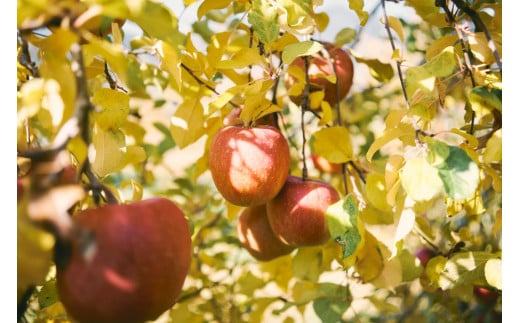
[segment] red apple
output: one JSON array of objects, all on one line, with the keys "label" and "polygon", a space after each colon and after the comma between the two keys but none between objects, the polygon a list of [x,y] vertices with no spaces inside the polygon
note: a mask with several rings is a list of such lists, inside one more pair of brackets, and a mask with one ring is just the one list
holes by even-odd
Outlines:
[{"label": "red apple", "polygon": [[289,173],[290,163],[290,156],[288,143],[281,133],[275,128],[271,126],[262,126],[251,128],[236,126],[228,126],[219,130],[213,139],[209,149],[209,167],[215,186],[225,199],[234,204],[241,206],[254,206],[264,204],[276,196],[282,187]]},{"label": "red apple", "polygon": [[415,254],[415,255],[419,260],[422,266],[425,267],[427,266],[429,260],[437,255],[435,251],[426,247],[421,247]]},{"label": "red apple", "polygon": [[338,201],[340,197],[336,190],[326,182],[310,179],[304,180],[301,178],[293,176],[289,176],[284,186],[279,194],[272,200],[267,203],[267,213],[269,222],[272,229],[276,236],[284,243],[297,247],[322,245],[330,238],[325,214],[328,206]]},{"label": "red apple", "polygon": [[242,211],[237,220],[237,235],[242,245],[252,256],[261,261],[268,261],[284,255],[286,255],[293,251],[295,247],[287,245],[280,241],[274,234],[269,224],[267,216],[266,205],[258,205],[260,206],[248,207]]},{"label": "red apple", "polygon": [[[309,66],[308,70],[310,91],[314,91],[323,90],[325,94],[324,99],[332,106],[344,99],[350,90],[353,82],[353,63],[349,55],[342,49],[331,43],[325,43],[324,46],[329,56],[329,58],[319,52],[313,55],[309,59]],[[285,79],[285,85],[286,89],[290,89],[295,84],[302,81],[287,72]],[[305,61],[303,57],[298,57],[289,65],[299,67],[304,73],[305,65]],[[300,105],[302,98],[302,94],[297,96],[290,96],[290,98],[295,104]],[[336,79],[337,85],[327,80],[325,77],[336,74]]]},{"label": "red apple", "polygon": [[491,307],[495,305],[498,299],[498,293],[495,291],[491,289],[481,286],[474,286],[473,294],[479,304],[486,307]]},{"label": "red apple", "polygon": [[343,167],[341,163],[333,163],[329,161],[323,157],[320,156],[315,154],[311,154],[310,156],[314,166],[317,169],[321,172],[325,173],[334,174],[341,174],[343,171]]},{"label": "red apple", "polygon": [[176,204],[165,198],[154,198],[124,205],[106,205],[81,211],[74,217],[78,227],[91,231],[94,238],[94,250],[91,256],[85,256],[85,252],[78,242],[71,242],[70,257],[64,262],[57,262],[57,287],[60,298],[70,316],[81,322],[141,322],[155,319],[174,305],[180,294],[190,266],[192,252],[190,226],[184,214]]}]

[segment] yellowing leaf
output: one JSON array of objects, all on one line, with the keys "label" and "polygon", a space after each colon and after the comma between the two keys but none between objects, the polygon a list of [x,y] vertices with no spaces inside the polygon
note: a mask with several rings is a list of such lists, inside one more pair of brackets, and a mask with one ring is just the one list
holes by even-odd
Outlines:
[{"label": "yellowing leaf", "polygon": [[101,130],[117,129],[121,127],[124,122],[125,122],[129,112],[129,103],[130,99],[128,94],[107,88],[99,88],[94,94],[92,98],[92,103],[99,106],[100,110],[95,110],[94,117]]},{"label": "yellowing leaf", "polygon": [[282,60],[284,64],[291,64],[297,57],[301,56],[305,56],[314,54],[320,51],[323,47],[323,45],[315,41],[309,41],[304,41],[295,43],[291,43],[287,45],[284,49],[282,53]]},{"label": "yellowing leaf", "polygon": [[439,176],[438,170],[429,164],[425,158],[417,157],[412,159],[408,160],[400,172],[400,176],[403,187],[409,196],[416,201],[423,201],[430,200],[442,193],[443,189],[443,184]]},{"label": "yellowing leaf", "polygon": [[306,248],[299,248],[296,254],[293,258],[292,265],[292,269],[294,276],[300,279],[308,281],[317,282],[322,271],[323,271],[322,264],[322,259],[321,248],[317,247],[310,247]]},{"label": "yellowing leaf", "polygon": [[425,55],[426,61],[430,61],[431,59],[439,54],[445,49],[449,47],[454,47],[458,41],[458,36],[456,35],[447,35],[442,37],[441,37],[434,40],[429,46],[426,50],[426,54]]},{"label": "yellowing leaf", "polygon": [[170,81],[171,86],[176,89],[180,89],[182,84],[181,71],[181,62],[179,49],[173,46],[166,42],[160,41],[156,46],[159,54],[162,58],[161,63],[161,68],[168,72],[171,76]]},{"label": "yellowing leaf", "polygon": [[179,106],[174,114],[171,118],[170,132],[177,145],[181,148],[183,148],[194,142],[201,137],[203,133],[204,117],[204,112],[202,104],[200,102],[199,98],[186,98],[186,100]]},{"label": "yellowing leaf", "polygon": [[345,44],[347,44],[353,41],[357,35],[357,31],[355,29],[347,27],[342,29],[337,33],[335,37],[334,44],[339,47],[340,47]]},{"label": "yellowing leaf", "polygon": [[395,293],[395,289],[402,281],[402,267],[399,258],[395,257],[388,261],[384,263],[384,267],[380,274],[370,283],[379,288],[384,288],[389,290]]},{"label": "yellowing leaf", "polygon": [[127,58],[125,55],[121,46],[110,43],[92,35],[86,34],[85,37],[89,40],[87,44],[83,45],[84,65],[89,65],[93,61],[95,56],[101,56],[108,64],[111,70],[123,84],[125,87],[127,82]]},{"label": "yellowing leaf", "polygon": [[[332,109],[330,105],[327,101],[321,101],[320,105],[321,111],[321,118],[318,123],[318,125],[323,126],[329,124],[332,120],[333,116],[332,111]],[[322,91],[317,91],[317,92],[321,92]],[[315,93],[317,93],[316,92],[312,92]]]},{"label": "yellowing leaf", "polygon": [[394,71],[392,66],[388,63],[384,63],[377,59],[373,59],[365,58],[360,55],[351,49],[350,51],[352,55],[356,60],[357,62],[361,63],[366,64],[369,69],[370,74],[377,80],[381,82],[388,82],[392,79],[394,75]]},{"label": "yellowing leaf", "polygon": [[456,128],[452,128],[450,131],[462,137],[466,140],[467,140],[469,147],[474,148],[478,147],[478,140],[475,136],[465,132],[461,130]]},{"label": "yellowing leaf", "polygon": [[347,195],[346,197],[329,206],[326,213],[327,223],[328,229],[333,240],[340,245],[342,250],[341,255],[341,259],[345,267],[349,267],[355,264],[357,255],[364,245],[365,241],[365,230],[362,222],[360,218],[356,199],[351,195]]},{"label": "yellowing leaf", "polygon": [[277,39],[279,33],[280,27],[277,21],[278,17],[277,9],[270,1],[264,0],[253,0],[252,5],[252,9],[248,15],[248,19],[252,26],[254,32],[262,43],[269,45]]},{"label": "yellowing leaf", "polygon": [[415,138],[415,132],[412,126],[408,124],[401,123],[398,127],[394,128],[389,128],[385,129],[384,133],[373,142],[367,152],[366,157],[369,162],[372,162],[373,155],[385,145],[391,141],[398,138],[403,138],[408,137]]},{"label": "yellowing leaf", "polygon": [[343,163],[353,159],[353,152],[349,132],[345,127],[339,126],[332,126],[334,127],[323,128],[315,132],[312,136],[310,142],[312,152],[323,157],[329,161],[335,163]]},{"label": "yellowing leaf", "polygon": [[[182,40],[181,34],[178,31],[178,23],[177,19],[166,5],[160,2],[152,1],[137,1],[142,5],[138,7],[132,8],[130,18],[134,22],[139,25],[148,36],[156,39],[169,41],[173,44]],[[127,3],[134,3],[134,0]]]},{"label": "yellowing leaf", "polygon": [[315,29],[314,18],[314,13],[313,13],[311,1],[307,0],[277,0],[278,8],[278,22],[281,28],[287,32],[302,35],[307,35],[312,33]]}]

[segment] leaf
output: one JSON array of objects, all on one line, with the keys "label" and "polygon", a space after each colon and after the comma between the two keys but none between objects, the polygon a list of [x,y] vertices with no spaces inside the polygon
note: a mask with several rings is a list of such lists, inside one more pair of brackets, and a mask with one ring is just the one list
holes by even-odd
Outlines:
[{"label": "leaf", "polygon": [[[403,27],[401,21],[397,18],[392,16],[388,16],[388,24],[391,29],[393,29],[398,36],[401,42],[403,43],[404,41],[404,36]],[[381,21],[384,25],[384,22],[382,18],[381,17]]]},{"label": "leaf", "polygon": [[290,33],[301,35],[309,35],[315,30],[314,15],[312,8],[312,0],[277,0],[279,17],[278,22],[281,28],[282,29]]},{"label": "leaf", "polygon": [[98,176],[103,177],[111,173],[118,171],[124,167],[124,150],[126,146],[124,134],[118,130],[109,130],[105,131],[96,126],[94,128],[92,142],[95,153],[93,158],[92,167],[94,171]]},{"label": "leaf", "polygon": [[423,268],[420,263],[416,263],[416,257],[407,250],[402,250],[398,256],[400,263],[401,261],[402,275],[402,280],[405,282],[410,282],[420,277],[423,270]]},{"label": "leaf", "polygon": [[369,282],[378,277],[382,270],[384,266],[384,262],[379,246],[378,242],[374,235],[368,231],[365,231],[365,241],[364,245],[357,255],[358,259],[355,264],[355,268],[356,272],[360,275],[364,282]]},{"label": "leaf", "polygon": [[267,0],[253,0],[252,5],[252,9],[248,16],[248,21],[252,26],[255,33],[260,41],[268,46],[278,38],[280,27],[277,21],[278,17],[277,9]]},{"label": "leaf", "polygon": [[377,173],[370,173],[366,178],[366,193],[365,195],[368,201],[378,209],[382,211],[387,212],[391,210],[391,206],[387,203],[386,199],[387,193],[385,183],[385,178],[383,174]]},{"label": "leaf", "polygon": [[368,150],[366,154],[366,158],[368,162],[372,162],[373,155],[385,145],[391,141],[397,138],[410,137],[415,138],[415,132],[412,126],[408,124],[401,123],[398,127],[394,128],[389,128],[385,129],[384,133],[373,142]]},{"label": "leaf", "polygon": [[352,160],[353,156],[353,152],[349,132],[345,127],[339,126],[335,126],[331,127],[323,128],[313,133],[310,140],[310,146],[312,153],[322,156],[330,162],[335,163],[343,163]]},{"label": "leaf", "polygon": [[59,301],[59,299],[56,287],[56,279],[52,279],[45,282],[38,293],[38,303],[41,308],[44,308],[50,306],[55,303]]},{"label": "leaf", "polygon": [[239,69],[247,67],[251,65],[261,65],[264,61],[263,57],[259,54],[257,49],[251,48],[243,48],[226,60],[222,60],[216,64],[215,68],[222,69]]},{"label": "leaf", "polygon": [[457,66],[457,60],[456,60],[453,47],[446,47],[443,51],[421,66],[411,67],[407,69],[405,82],[406,90],[409,95],[413,95],[418,88],[425,93],[430,93],[434,91],[436,78],[445,77],[450,76]]},{"label": "leaf", "polygon": [[378,288],[382,288],[387,289],[395,293],[395,289],[402,281],[402,267],[399,258],[395,257],[390,260],[384,263],[383,269],[378,277],[371,281],[371,284]]},{"label": "leaf", "polygon": [[231,0],[204,0],[199,7],[197,11],[197,16],[198,20],[202,20],[200,19],[205,16],[209,11],[219,9],[223,9],[228,7],[231,2]]},{"label": "leaf", "polygon": [[334,322],[341,322],[344,313],[350,306],[349,302],[347,302],[342,298],[336,298],[322,297],[314,300],[313,304],[313,308],[316,314],[321,320],[323,322],[331,323]]},{"label": "leaf", "polygon": [[357,31],[356,30],[352,28],[347,27],[342,29],[335,35],[334,44],[338,47],[342,47],[342,46],[351,42],[355,39],[357,35]]},{"label": "leaf", "polygon": [[364,1],[362,0],[349,0],[349,7],[350,9],[355,11],[360,21],[360,26],[364,26],[368,20],[369,15],[367,11],[363,11]]},{"label": "leaf", "polygon": [[491,259],[486,262],[484,271],[486,280],[489,285],[494,287],[500,290],[502,290],[502,260],[500,259]]},{"label": "leaf", "polygon": [[292,269],[294,276],[300,279],[313,282],[317,282],[321,273],[323,269],[321,265],[321,260],[322,256],[321,252],[321,248],[315,248],[310,247],[306,248],[299,248],[296,254],[293,258],[292,263]]},{"label": "leaf", "polygon": [[177,19],[165,4],[159,2],[148,0],[140,1],[141,5],[130,12],[130,19],[141,27],[143,30],[149,37],[167,41],[174,43],[178,42],[180,38],[177,29],[178,22]]},{"label": "leaf", "polygon": [[181,65],[180,52],[177,48],[166,42],[157,42],[156,48],[159,54],[162,58],[161,63],[161,69],[167,71],[170,75],[170,83],[173,88],[180,90],[182,84],[181,71]]},{"label": "leaf", "polygon": [[285,47],[282,53],[282,60],[284,64],[291,64],[297,57],[311,55],[316,53],[323,49],[323,45],[318,42],[309,40],[310,41],[304,41],[295,43],[291,43],[286,46]]},{"label": "leaf", "polygon": [[439,171],[434,167],[423,157],[418,157],[408,160],[404,166],[400,171],[400,176],[402,185],[409,197],[416,201],[425,201],[430,200],[442,193],[443,187],[443,183],[440,178]]},{"label": "leaf", "polygon": [[346,197],[331,205],[327,208],[326,215],[328,229],[333,240],[334,240],[342,247],[342,255],[341,257],[346,267],[350,267],[355,263],[356,255],[363,246],[365,242],[365,230],[362,222],[360,218],[356,200],[352,195],[347,195]]},{"label": "leaf", "polygon": [[492,135],[488,140],[486,144],[486,148],[483,155],[483,160],[485,163],[502,162],[502,129],[498,129],[500,130],[495,131]]},{"label": "leaf", "polygon": [[431,59],[439,54],[445,49],[449,47],[455,47],[456,44],[458,40],[458,36],[456,35],[447,35],[436,39],[430,44],[426,50],[426,52],[425,57],[426,61],[430,61]]},{"label": "leaf", "polygon": [[178,108],[170,120],[171,124],[170,129],[171,134],[176,143],[181,149],[194,142],[202,136],[204,128],[203,129],[204,121],[204,109],[198,98],[187,98]]},{"label": "leaf", "polygon": [[101,108],[95,111],[94,117],[101,130],[117,129],[120,128],[125,121],[129,113],[129,103],[130,99],[128,94],[108,88],[101,88],[94,92],[92,99],[92,103],[99,106]]},{"label": "leaf", "polygon": [[478,117],[481,117],[492,112],[495,109],[502,112],[502,90],[494,88],[488,88],[483,86],[479,86],[471,89],[469,96],[469,101],[472,109]]},{"label": "leaf", "polygon": [[388,82],[392,79],[394,75],[394,71],[392,66],[388,63],[384,63],[377,59],[371,59],[365,58],[361,56],[357,53],[351,49],[350,51],[352,55],[358,63],[362,63],[366,65],[369,69],[369,71],[372,77],[381,82]]},{"label": "leaf", "polygon": [[464,200],[472,197],[477,189],[480,177],[479,173],[479,169],[476,163],[467,154],[463,149],[455,146],[450,146],[442,142],[431,139],[426,141],[430,149],[428,159],[437,161],[433,164],[438,170],[438,174],[443,183],[446,194],[451,198],[455,200]]},{"label": "leaf", "polygon": [[[454,256],[447,260],[443,268],[439,272],[439,286],[444,290],[450,289],[458,286],[471,284],[476,285],[485,285],[487,281],[485,271],[488,261],[493,260],[499,260],[496,254],[482,251],[457,252]],[[495,276],[498,263],[491,263],[488,268],[491,280],[495,279],[496,284],[501,284],[501,277]]]}]

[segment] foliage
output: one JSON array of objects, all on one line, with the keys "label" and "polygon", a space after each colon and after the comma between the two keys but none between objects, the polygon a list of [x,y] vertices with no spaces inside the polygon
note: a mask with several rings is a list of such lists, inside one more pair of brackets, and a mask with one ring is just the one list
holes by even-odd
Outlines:
[{"label": "foliage", "polygon": [[[183,32],[178,18],[167,5],[152,0],[130,1],[36,1],[18,0],[17,14],[18,176],[26,187],[18,200],[18,319],[34,322],[69,320],[54,288],[54,266],[50,260],[55,237],[41,224],[51,222],[59,229],[70,214],[97,204],[135,201],[154,196],[165,196],[177,202],[190,219],[194,249],[190,273],[177,304],[162,317],[167,322],[240,322],[320,320],[324,322],[399,320],[414,321],[477,321],[501,316],[502,123],[501,82],[502,2],[474,0],[379,2],[371,9],[361,0],[341,2],[343,9],[356,14],[358,29],[341,28],[333,39],[319,39],[331,21],[320,0],[219,0],[183,1],[184,9],[196,8],[196,17],[190,32]],[[327,214],[331,240],[322,246],[296,249],[293,253],[267,262],[256,261],[240,244],[236,230],[237,216],[242,209],[223,200],[208,176],[208,148],[212,138],[237,108],[243,109],[238,118],[246,125],[260,124],[271,115],[290,145],[292,175],[319,178],[334,186],[344,198],[329,207]],[[354,57],[356,78],[349,96],[329,109],[314,110],[304,103],[300,107],[292,103],[282,81],[292,59],[322,51],[321,41],[333,42]],[[364,28],[370,20],[381,20],[379,45],[389,47],[387,57],[362,54]],[[309,151],[343,166],[343,174],[320,173],[311,165]],[[499,294],[497,303],[485,307],[473,297],[474,286],[484,286]],[[409,20],[387,15],[387,6],[412,9],[419,19]],[[423,268],[415,253],[425,246],[435,253]],[[76,172],[71,181],[61,176],[70,164]],[[356,84],[365,69],[364,84]]]}]

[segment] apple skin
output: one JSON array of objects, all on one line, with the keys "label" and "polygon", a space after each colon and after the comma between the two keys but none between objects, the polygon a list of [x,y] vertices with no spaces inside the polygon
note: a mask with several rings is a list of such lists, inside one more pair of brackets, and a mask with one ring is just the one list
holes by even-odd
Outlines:
[{"label": "apple skin", "polygon": [[114,205],[106,205],[81,211],[74,217],[78,226],[91,230],[95,239],[95,252],[89,260],[83,256],[77,244],[72,243],[70,257],[66,263],[57,266],[57,287],[60,298],[70,316],[81,322],[141,322],[155,319],[174,305],[181,292],[190,267],[192,251],[190,227],[181,209],[171,201],[165,198],[158,197],[128,204]]},{"label": "apple skin", "polygon": [[238,217],[237,224],[237,235],[243,247],[256,259],[262,261],[269,261],[278,257],[291,253],[295,248],[295,247],[287,245],[282,242],[276,237],[271,228],[268,221],[267,214],[266,205],[258,205],[260,206],[249,207],[245,208]]},{"label": "apple skin", "polygon": [[426,267],[428,263],[429,260],[437,255],[437,253],[433,250],[426,247],[421,247],[415,254],[415,255],[419,260],[421,264],[422,267]]},{"label": "apple skin", "polygon": [[272,200],[267,203],[267,212],[269,223],[275,235],[283,242],[294,247],[317,246],[326,243],[330,238],[325,214],[328,207],[340,199],[338,192],[332,186],[325,182],[311,179],[303,180],[299,177],[293,176],[289,176],[284,186],[279,194]]},{"label": "apple skin", "polygon": [[217,189],[227,201],[240,206],[254,206],[264,204],[276,196],[284,184],[288,176],[290,167],[290,155],[288,143],[279,130],[274,127],[268,125],[250,128],[237,126],[228,126],[219,130],[214,137],[209,149],[209,167],[213,181]]},{"label": "apple skin", "polygon": [[329,161],[323,157],[320,156],[315,154],[311,154],[310,156],[314,166],[317,169],[321,172],[325,173],[334,174],[342,174],[343,171],[343,167],[341,163],[333,163]]},{"label": "apple skin", "polygon": [[[354,69],[352,60],[348,54],[342,49],[330,43],[324,43],[324,47],[330,55],[329,59],[318,52],[312,55],[309,60],[309,70],[308,68],[310,92],[320,90],[324,90],[324,99],[332,106],[344,99],[349,92],[353,82]],[[287,72],[285,79],[285,85],[286,89],[290,89],[298,80]],[[305,66],[305,61],[303,57],[298,57],[289,65],[300,67],[304,72]],[[327,80],[323,76],[333,75],[336,71],[336,79],[338,91],[336,96],[336,83],[332,83]],[[302,94],[298,96],[290,96],[290,98],[295,104],[300,105],[302,100]],[[334,60],[333,65],[330,58]]]}]

